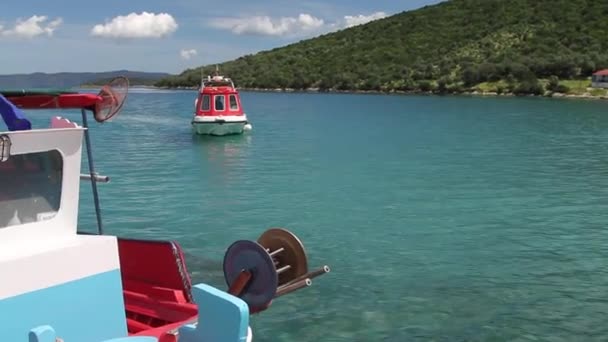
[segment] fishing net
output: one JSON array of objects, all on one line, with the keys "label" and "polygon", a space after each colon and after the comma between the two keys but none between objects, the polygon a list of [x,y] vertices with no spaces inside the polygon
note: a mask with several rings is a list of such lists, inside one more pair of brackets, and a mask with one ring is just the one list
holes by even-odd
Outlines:
[{"label": "fishing net", "polygon": [[127,97],[129,82],[127,78],[122,76],[120,76],[113,79],[107,84],[102,87],[98,95],[103,100],[95,104],[94,117],[97,122],[103,122],[108,120],[118,113],[122,107]]}]

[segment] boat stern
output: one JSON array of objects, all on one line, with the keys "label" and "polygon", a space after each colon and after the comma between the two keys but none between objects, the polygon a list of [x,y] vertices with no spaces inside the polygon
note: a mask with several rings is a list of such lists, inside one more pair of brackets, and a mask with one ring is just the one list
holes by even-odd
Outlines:
[{"label": "boat stern", "polygon": [[246,114],[241,116],[194,116],[192,123],[193,132],[200,135],[214,135],[219,136],[237,134],[241,134],[247,130],[251,130],[251,126],[247,120]]}]

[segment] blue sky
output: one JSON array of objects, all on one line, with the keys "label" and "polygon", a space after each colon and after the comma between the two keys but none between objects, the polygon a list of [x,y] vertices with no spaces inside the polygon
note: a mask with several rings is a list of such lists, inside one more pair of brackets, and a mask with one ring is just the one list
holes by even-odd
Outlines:
[{"label": "blue sky", "polygon": [[258,1],[236,0],[227,1],[187,0],[112,0],[98,1],[68,0],[54,1],[42,0],[28,1],[12,1],[10,6],[3,6],[0,17],[0,74],[72,71],[105,71],[123,69],[177,73],[189,67],[230,60],[246,54],[281,46],[314,36],[427,5],[437,3],[442,0],[305,0],[295,1],[264,0]]}]

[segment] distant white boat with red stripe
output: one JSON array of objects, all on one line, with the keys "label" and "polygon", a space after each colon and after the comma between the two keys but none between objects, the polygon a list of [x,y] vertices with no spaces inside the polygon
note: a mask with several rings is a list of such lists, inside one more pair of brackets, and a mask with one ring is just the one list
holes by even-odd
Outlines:
[{"label": "distant white boat with red stripe", "polygon": [[216,75],[201,79],[201,85],[198,96],[195,100],[195,108],[192,123],[193,131],[198,134],[205,135],[213,135],[220,136],[234,134],[241,134],[245,131],[251,130],[252,128],[243,109],[238,92],[230,78],[219,75],[216,69]]}]

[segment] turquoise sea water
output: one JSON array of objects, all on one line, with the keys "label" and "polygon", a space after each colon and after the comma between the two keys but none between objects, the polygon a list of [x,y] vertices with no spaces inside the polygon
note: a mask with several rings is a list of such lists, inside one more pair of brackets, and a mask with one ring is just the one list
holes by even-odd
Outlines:
[{"label": "turquoise sea water", "polygon": [[[113,122],[91,128],[98,171],[113,178],[99,188],[106,233],[178,240],[188,253],[188,266],[195,279],[226,289],[221,264],[225,249],[236,239],[256,239],[267,227],[288,227],[303,240],[313,266],[330,265],[332,272],[314,280],[312,287],[275,300],[269,310],[251,318],[255,341],[598,341],[608,339],[608,329],[604,323],[608,309],[608,273],[605,266],[608,255],[608,102],[540,99],[308,94],[242,93],[242,100],[254,128],[248,135],[219,138],[200,138],[192,135],[189,124],[195,93],[188,91],[133,91],[122,114]],[[95,220],[88,182],[83,184],[80,225],[94,229]]]}]

